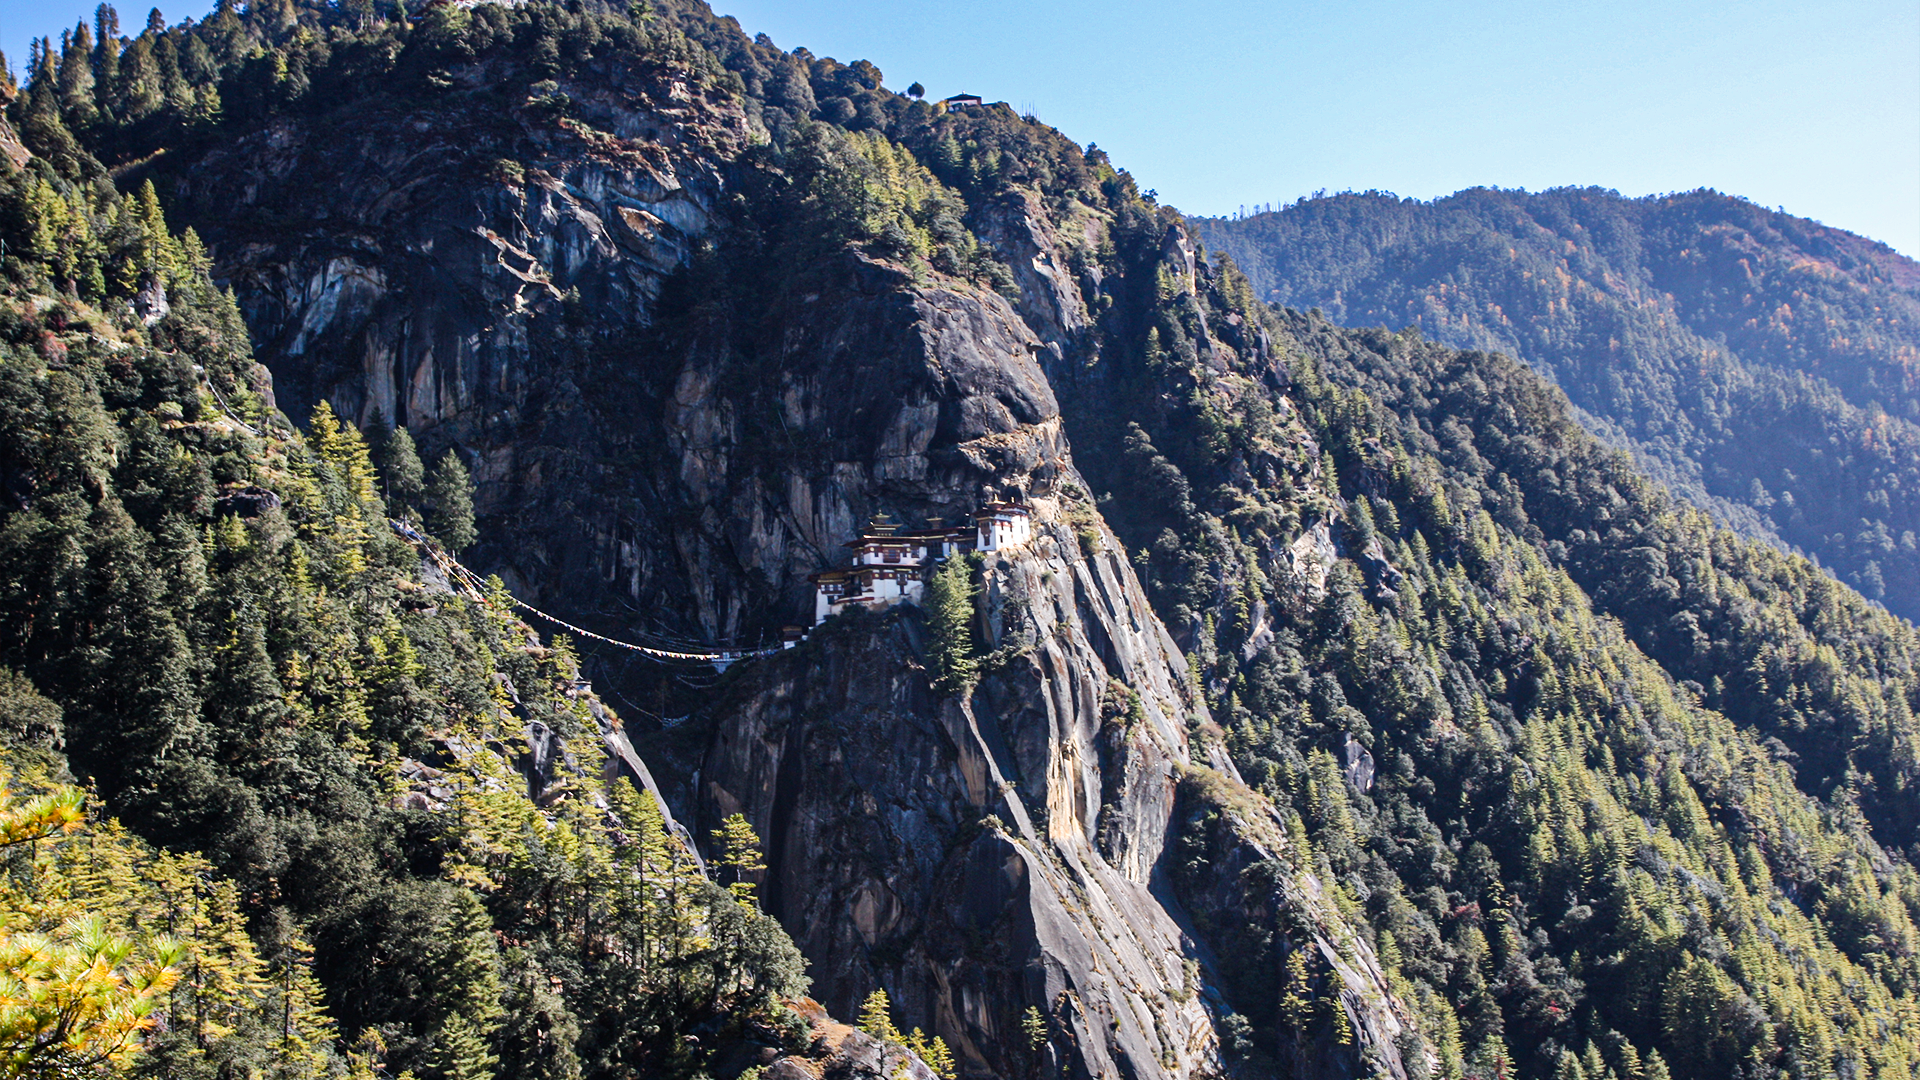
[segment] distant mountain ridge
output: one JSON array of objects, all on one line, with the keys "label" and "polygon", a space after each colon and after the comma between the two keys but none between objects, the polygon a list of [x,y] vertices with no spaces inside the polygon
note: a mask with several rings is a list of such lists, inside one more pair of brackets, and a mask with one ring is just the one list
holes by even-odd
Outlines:
[{"label": "distant mountain ridge", "polygon": [[1508,352],[1554,378],[1595,427],[1631,449],[1647,471],[1744,532],[1800,549],[1900,615],[1920,617],[1920,266],[1882,243],[1709,190],[1633,199],[1592,187],[1534,193],[1477,188],[1426,203],[1373,192],[1315,198],[1242,220],[1195,219],[1197,235],[1232,257],[1267,299],[1299,308],[1319,307],[1338,324],[1414,326],[1448,345]]}]

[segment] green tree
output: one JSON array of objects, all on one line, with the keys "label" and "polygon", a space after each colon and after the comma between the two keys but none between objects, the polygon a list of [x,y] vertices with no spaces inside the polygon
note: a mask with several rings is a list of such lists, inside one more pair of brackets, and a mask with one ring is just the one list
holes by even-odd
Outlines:
[{"label": "green tree", "polygon": [[177,980],[181,947],[170,939],[150,938],[143,942],[110,932],[100,916],[76,916],[49,934],[0,932],[0,1076],[30,1078],[84,1076],[103,1068],[124,1065],[140,1048],[138,1038],[155,1024],[151,1015]]},{"label": "green tree", "polygon": [[117,13],[110,4],[102,3],[95,9],[93,71],[93,91],[96,111],[103,112],[110,110],[119,73],[120,29]]},{"label": "green tree", "polygon": [[0,746],[12,757],[22,755],[50,765],[55,751],[62,747],[64,729],[62,710],[57,703],[39,693],[28,679],[8,668],[0,667]]},{"label": "green tree", "polygon": [[978,671],[978,662],[975,656],[971,626],[974,614],[974,587],[969,566],[963,559],[948,559],[936,570],[927,588],[924,606],[929,639],[928,646],[929,660],[936,687],[949,694],[962,694],[972,687]]},{"label": "green tree", "polygon": [[917,1056],[942,1080],[957,1080],[957,1066],[954,1058],[944,1039],[937,1035],[927,1038],[917,1026],[900,1039],[901,1044]]},{"label": "green tree", "polygon": [[879,1040],[897,1042],[901,1035],[891,1019],[889,998],[884,989],[876,988],[863,1002],[857,1024],[861,1031]]},{"label": "green tree", "polygon": [[877,1039],[902,1047],[915,1055],[943,1080],[953,1080],[957,1075],[956,1063],[944,1040],[938,1036],[928,1037],[917,1027],[906,1033],[900,1032],[891,1019],[889,998],[883,989],[875,989],[863,1002],[858,1023],[860,1030]]},{"label": "green tree", "polygon": [[1721,969],[1688,953],[1666,982],[1661,1001],[1661,1023],[1675,1066],[1695,1076],[1725,1075],[1744,1063],[1769,1040],[1767,1018],[1752,999]]},{"label": "green tree", "polygon": [[1029,1006],[1021,1017],[1021,1029],[1026,1061],[1026,1072],[1029,1077],[1037,1076],[1044,1057],[1043,1052],[1048,1043],[1048,1026],[1045,1018],[1037,1007]]},{"label": "green tree", "polygon": [[397,517],[416,516],[426,502],[426,470],[406,426],[395,426],[382,447],[381,471],[386,484],[389,512]]},{"label": "green tree", "polygon": [[82,21],[70,34],[63,34],[64,47],[59,68],[59,96],[62,109],[69,123],[76,126],[84,126],[94,118],[95,110],[93,99],[95,84],[92,67],[92,36]]},{"label": "green tree", "polygon": [[427,495],[431,509],[429,521],[433,534],[452,552],[459,553],[472,546],[477,537],[470,476],[456,451],[449,449],[439,460],[432,472]]},{"label": "green tree", "polygon": [[744,814],[736,813],[725,818],[721,828],[712,831],[713,840],[720,853],[717,863],[729,871],[733,879],[728,885],[729,890],[743,903],[756,905],[754,876],[764,871],[766,866],[761,854],[760,841]]},{"label": "green tree", "polygon": [[[377,524],[394,487],[376,473],[361,435],[323,404],[307,434],[270,422],[247,386],[246,332],[230,295],[212,286],[203,244],[169,238],[153,187],[123,195],[45,161],[0,180],[0,230],[9,238],[0,373],[0,757],[44,777],[82,771],[127,826],[64,831],[82,799],[72,788],[28,814],[0,816],[0,1075],[247,1077],[280,1080],[324,1075],[513,1076],[658,1075],[673,1036],[713,1020],[771,1022],[806,987],[805,962],[777,923],[705,878],[662,817],[613,800],[627,833],[583,797],[538,802],[502,749],[524,705],[572,741],[587,718],[570,652],[524,649],[529,629],[491,605],[454,600],[421,611],[394,603],[421,583]],[[146,35],[148,52],[122,70],[153,69],[166,110],[185,109],[176,79],[216,79],[254,50],[253,30],[306,34],[306,8],[225,3],[197,27]],[[383,450],[411,512],[458,510],[449,540],[472,543],[469,478],[451,461],[430,506],[426,468]],[[93,297],[166,276],[171,315],[144,328]],[[428,731],[452,733],[426,812],[389,763],[429,753]],[[204,376],[262,431],[243,434],[201,411]],[[595,773],[566,755],[550,786],[573,796]],[[279,70],[311,69],[319,36],[276,51]],[[758,865],[749,829],[733,847],[742,891]],[[321,999],[360,1038],[345,1060]],[[26,141],[45,146],[59,118],[43,114]],[[156,851],[129,832],[218,858]],[[181,940],[178,964],[162,955],[161,926]],[[36,45],[44,99],[53,73]]]},{"label": "green tree", "polygon": [[500,1034],[501,1059],[499,1075],[527,1080],[580,1080],[582,1068],[577,1049],[582,1034],[578,1020],[560,993],[550,985],[548,975],[533,963],[527,963],[507,990],[506,1020]]},{"label": "green tree", "polygon": [[456,1015],[465,1017],[478,1037],[489,1040],[502,1015],[500,965],[493,922],[480,898],[470,890],[456,889],[453,893],[453,912],[439,936],[443,952],[434,965],[440,981],[436,996],[438,1006],[446,1010],[449,1019]]},{"label": "green tree", "polygon": [[440,1080],[492,1080],[499,1059],[491,1050],[483,1032],[463,1014],[453,1013],[443,1024],[436,1038],[435,1050],[429,1060],[430,1075]]}]

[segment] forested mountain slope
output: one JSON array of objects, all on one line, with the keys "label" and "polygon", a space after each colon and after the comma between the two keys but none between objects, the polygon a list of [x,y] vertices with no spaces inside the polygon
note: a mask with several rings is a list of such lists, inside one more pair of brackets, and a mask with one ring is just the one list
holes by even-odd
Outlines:
[{"label": "forested mountain slope", "polygon": [[619,776],[602,740],[619,722],[592,693],[565,643],[544,643],[495,596],[463,596],[388,529],[387,515],[425,522],[452,543],[470,542],[472,515],[464,470],[445,459],[429,474],[400,432],[377,471],[366,443],[322,405],[303,434],[274,409],[269,373],[253,361],[232,295],[213,287],[198,237],[170,235],[150,185],[122,197],[90,157],[30,158],[2,120],[0,142],[15,149],[0,186],[6,258],[0,303],[0,813],[9,870],[0,889],[0,1041],[6,1076],[573,1077],[677,1070],[696,1026],[710,1058],[767,1063],[783,1056],[866,1075],[933,1075],[903,1049],[853,1039],[804,1002],[804,961],[775,921],[702,873],[656,803]]},{"label": "forested mountain slope", "polygon": [[[40,55],[14,117],[42,157],[95,152],[200,232],[288,406],[353,460],[350,421],[381,441],[396,423],[472,470],[478,515],[472,561],[586,626],[632,640],[754,641],[812,608],[806,583],[877,510],[916,524],[1014,496],[1034,507],[1035,543],[952,568],[940,604],[830,620],[800,646],[707,680],[635,666],[614,649],[582,657],[600,690],[628,703],[633,742],[697,837],[737,814],[768,842],[759,896],[808,958],[817,994],[843,1014],[884,987],[900,1025],[941,1035],[967,1076],[1909,1077],[1920,1045],[1916,632],[1806,562],[1713,527],[1580,428],[1562,394],[1514,361],[1269,307],[1103,155],[999,106],[953,113],[890,91],[875,68],[780,50],[698,5],[437,5],[418,15],[276,2]],[[581,1073],[740,1076],[751,1060],[711,1053],[713,1024],[670,1006],[644,1021],[557,968],[544,1018],[577,1025]],[[466,1066],[423,1055],[420,1076],[516,1075],[506,1028],[472,1038]],[[525,939],[513,880],[474,883],[507,958]],[[88,707],[63,655],[29,671],[56,705]],[[315,970],[330,993],[353,984],[347,944],[315,936]],[[558,874],[585,898],[602,886],[503,843],[508,870]],[[273,763],[242,747],[223,757],[216,792]],[[681,991],[677,975],[627,969],[647,1002]],[[410,842],[401,831],[344,838],[331,852]],[[45,287],[78,298],[108,291],[64,271]],[[408,754],[409,728],[362,752],[380,762]],[[155,838],[200,845],[219,828],[193,823]],[[120,730],[102,724],[71,755],[81,761]]]},{"label": "forested mountain slope", "polygon": [[1580,408],[1623,439],[1657,477],[1746,534],[1777,539],[1814,556],[1857,589],[1911,619],[1920,613],[1920,293],[1920,264],[1868,239],[1707,190],[1632,200],[1598,189],[1561,189],[1536,194],[1474,188],[1427,204],[1371,192],[1317,198],[1242,220],[1196,219],[1199,235],[1234,258],[1264,297],[1351,325],[1417,326],[1428,336],[1458,347],[1505,351],[1550,375]]},{"label": "forested mountain slope", "polygon": [[[1186,261],[1177,226],[1162,244],[1132,245],[1134,272],[1101,287],[1124,296],[1127,279],[1151,290],[1141,302],[1109,307],[1101,362],[1059,373],[1070,433],[1114,495],[1102,504],[1180,638],[1244,777],[1298,817],[1297,845],[1367,918],[1406,995],[1425,1004],[1444,1073],[1463,1075],[1808,1075],[1900,1045],[1871,1069],[1911,1069],[1912,1028],[1878,1044],[1879,1016],[1912,1016],[1913,844],[1915,632],[1804,562],[1741,539],[1680,508],[1574,422],[1560,393],[1505,357],[1453,351],[1409,334],[1340,330],[1318,316],[1267,313],[1235,270]],[[1818,1005],[1870,970],[1890,994],[1852,1021]],[[1288,968],[1247,947],[1237,978],[1287,1002]],[[1254,1020],[1254,1046],[1288,1047],[1285,1008]],[[1820,901],[1806,890],[1817,880],[1856,897]],[[1835,920],[1847,909],[1866,917],[1850,931]]]},{"label": "forested mountain slope", "polygon": [[[1011,280],[960,223],[961,198],[889,141],[793,122],[777,168],[715,64],[674,29],[631,13],[486,5],[373,24],[370,43],[339,27],[332,54],[342,64],[383,56],[397,66],[332,115],[280,98],[261,131],[237,108],[230,133],[139,126],[123,100],[86,117],[63,107],[44,73],[17,108],[30,145],[54,147],[89,129],[104,154],[147,130],[181,133],[184,176],[154,175],[211,234],[220,251],[254,256],[226,267],[299,412],[341,440],[327,396],[377,432],[399,491],[419,488],[418,468],[382,428],[395,407],[442,461],[470,462],[480,483],[479,555],[575,619],[645,641],[660,628],[617,621],[622,602],[646,605],[678,634],[763,631],[803,580],[874,509],[958,518],[997,493],[1031,498],[1043,537],[977,569],[1005,647],[975,680],[929,679],[919,620],[899,615],[818,635],[803,648],[704,680],[599,669],[621,696],[700,711],[675,737],[712,739],[704,759],[682,769],[660,724],[634,731],[700,838],[741,812],[768,842],[764,903],[806,940],[819,993],[844,1016],[883,987],[899,1009],[907,1045],[942,1036],[971,1074],[1204,1075],[1219,1068],[1221,1011],[1202,945],[1154,883],[1179,774],[1214,777],[1210,791],[1238,791],[1223,753],[1192,754],[1188,737],[1206,711],[1125,561],[1086,546],[1100,531],[1060,434],[1058,408],[1023,323],[989,282]],[[785,937],[730,907],[703,882],[642,870],[639,901],[513,834],[493,841],[506,883],[470,881],[500,907],[484,916],[504,945],[524,941],[519,903],[581,935],[582,972],[528,976],[545,994],[529,1017],[553,1069],[589,1075],[736,1073],[768,1064],[727,1047],[791,1039],[778,998],[796,986]],[[1211,908],[1227,925],[1283,907],[1316,961],[1309,1075],[1341,1075],[1362,1057],[1396,1074],[1421,1046],[1364,937],[1303,867],[1276,866],[1259,891],[1226,890]],[[391,932],[442,936],[405,910],[348,940],[315,942],[323,983],[358,1030],[366,972],[429,970],[420,960],[365,963]],[[433,1077],[522,1074],[507,1035],[473,1014],[457,1065],[398,1044],[393,1065]],[[1281,829],[1272,809],[1250,801],[1216,829],[1227,873],[1270,857]],[[401,727],[364,751],[376,773],[432,751],[434,733]],[[309,27],[246,23],[228,11],[206,25],[313,48]],[[640,942],[572,898],[660,913]],[[142,822],[176,844],[224,843],[214,822]],[[597,978],[602,947],[632,982],[625,1005]],[[580,76],[562,87],[541,55],[545,33]],[[325,850],[378,853],[380,833],[338,836]],[[329,867],[302,867],[302,882],[359,893]],[[469,990],[472,1010],[508,1007],[508,991]],[[429,805],[426,830],[466,824]],[[503,83],[524,111],[494,115]],[[88,280],[56,280],[77,297],[100,293]]]}]

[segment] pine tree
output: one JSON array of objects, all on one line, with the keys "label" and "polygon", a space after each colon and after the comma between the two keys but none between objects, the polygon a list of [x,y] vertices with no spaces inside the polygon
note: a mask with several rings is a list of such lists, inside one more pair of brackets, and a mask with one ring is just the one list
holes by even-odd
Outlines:
[{"label": "pine tree", "polygon": [[459,553],[472,546],[477,537],[470,476],[456,451],[449,449],[441,458],[435,467],[429,482],[428,499],[431,509],[429,521],[433,534],[450,552]]},{"label": "pine tree", "polygon": [[1326,997],[1329,1025],[1333,1043],[1337,1047],[1348,1047],[1354,1045],[1354,1033],[1348,1011],[1339,994],[1335,993]]},{"label": "pine tree", "polygon": [[1295,948],[1288,955],[1286,962],[1286,976],[1279,1005],[1281,1021],[1302,1040],[1312,1020],[1313,993],[1306,958],[1306,948]]},{"label": "pine tree", "polygon": [[68,124],[76,127],[85,125],[92,121],[96,112],[93,100],[95,81],[93,73],[93,39],[83,20],[73,31],[63,33],[63,46],[59,71],[59,96],[62,109]]},{"label": "pine tree", "polygon": [[[186,963],[182,965],[181,984],[171,1000],[173,1027],[191,1033],[193,1046],[199,1050],[233,1035],[241,1020],[267,994],[268,982],[239,910],[238,895],[231,882],[216,882],[209,886],[200,876],[205,867],[194,860],[163,859],[133,869],[154,886],[172,916],[172,927],[195,943]],[[102,892],[124,893],[132,890],[124,886]]]},{"label": "pine tree", "polygon": [[58,704],[40,693],[28,679],[9,668],[0,665],[0,747],[10,760],[19,761],[24,757],[37,765],[43,764],[48,771],[57,771],[55,754],[62,742],[64,730],[63,712]]},{"label": "pine tree", "polygon": [[1641,1055],[1633,1043],[1622,1040],[1618,1048],[1620,1080],[1647,1080]]},{"label": "pine tree", "polygon": [[901,1044],[918,1057],[942,1080],[956,1080],[957,1074],[956,1062],[948,1046],[940,1036],[927,1037],[917,1026],[899,1040]]},{"label": "pine tree", "polygon": [[863,1002],[857,1024],[860,1030],[872,1037],[885,1041],[898,1042],[901,1035],[891,1019],[889,998],[884,989],[874,989]]},{"label": "pine tree", "polygon": [[437,1035],[434,1051],[430,1057],[429,1074],[439,1080],[492,1080],[498,1059],[489,1047],[481,1030],[462,1013],[454,1013],[447,1018]]},{"label": "pine tree", "polygon": [[58,789],[29,800],[15,796],[10,782],[4,773],[0,773],[0,849],[34,844],[47,838],[79,829],[83,821],[81,808],[82,794],[77,788]]},{"label": "pine tree", "polygon": [[386,482],[389,511],[395,517],[415,516],[425,503],[426,486],[425,468],[406,426],[395,426],[383,446],[381,464],[383,477]]},{"label": "pine tree", "polygon": [[936,687],[949,694],[960,694],[970,689],[977,675],[978,663],[974,656],[971,626],[974,613],[974,590],[969,567],[965,560],[950,559],[936,570],[926,590],[925,609],[928,632],[928,653]]},{"label": "pine tree", "polygon": [[187,269],[178,242],[174,240],[167,226],[153,182],[149,179],[144,181],[131,202],[131,208],[140,233],[140,246],[136,264],[141,276],[169,286],[179,282]]},{"label": "pine tree", "polygon": [[182,948],[172,940],[155,938],[143,943],[111,932],[101,916],[77,916],[47,934],[0,930],[0,1074],[24,1077],[79,1076],[124,1063],[139,1050],[139,1036],[152,1027],[151,1014],[177,979]]},{"label": "pine tree", "polygon": [[943,1080],[953,1080],[957,1075],[957,1066],[950,1049],[940,1036],[928,1037],[917,1027],[906,1033],[900,1032],[891,1019],[889,998],[883,989],[875,989],[863,1002],[858,1021],[860,1030],[876,1039],[902,1047],[916,1056]]},{"label": "pine tree", "polygon": [[435,965],[442,980],[436,997],[438,1004],[450,1013],[465,1016],[480,1036],[488,1036],[497,1024],[502,1012],[499,961],[492,920],[478,896],[466,889],[455,889],[452,914],[439,937],[443,944],[443,955]]},{"label": "pine tree", "polygon": [[721,853],[717,863],[731,871],[733,879],[727,887],[742,903],[755,904],[755,882],[749,878],[765,870],[766,866],[761,856],[760,841],[744,814],[736,813],[727,817],[720,828],[712,831],[713,840]]},{"label": "pine tree", "polygon": [[282,943],[281,954],[271,966],[272,991],[263,998],[268,1010],[273,1010],[277,996],[277,1029],[279,1040],[275,1049],[285,1063],[301,1062],[312,1072],[326,1071],[330,1063],[327,1051],[332,1031],[318,1023],[323,1014],[322,989],[311,974],[313,947],[295,930],[290,930]]},{"label": "pine tree", "polygon": [[502,1059],[498,1075],[519,1080],[579,1080],[583,1072],[576,1048],[581,1036],[580,1025],[561,994],[550,986],[545,972],[529,964],[512,982],[505,1023],[499,1037]]},{"label": "pine tree", "polygon": [[119,75],[116,91],[116,114],[125,120],[139,120],[158,110],[164,101],[164,88],[162,74],[155,52],[156,37],[150,29],[136,37],[121,55]]},{"label": "pine tree", "polygon": [[367,445],[356,428],[340,420],[329,402],[323,400],[315,409],[310,427],[314,450],[331,469],[352,509],[360,512],[377,511],[379,505],[375,480],[376,474]]},{"label": "pine tree", "polygon": [[332,546],[333,568],[342,581],[368,568],[367,545],[374,535],[369,521],[380,509],[375,486],[375,472],[364,440],[352,426],[342,423],[328,402],[322,400],[313,412],[308,435],[322,468],[313,474],[329,512],[308,523],[307,534],[324,546]]},{"label": "pine tree", "polygon": [[[617,887],[613,891],[614,914],[632,938],[629,945],[639,975],[644,979],[650,971],[664,931],[657,911],[656,886],[670,871],[670,838],[666,831],[664,817],[651,794],[622,779],[615,779],[608,792],[622,827],[615,833],[614,862],[624,872],[614,875]],[[581,899],[586,916],[582,922],[591,922],[592,895],[583,893]]]},{"label": "pine tree", "polygon": [[1023,1014],[1021,1020],[1021,1030],[1023,1038],[1026,1064],[1025,1072],[1029,1078],[1037,1076],[1044,1057],[1043,1052],[1048,1043],[1048,1028],[1046,1020],[1037,1007],[1029,1006]]},{"label": "pine tree", "polygon": [[1581,1055],[1581,1066],[1588,1080],[1615,1080],[1614,1074],[1605,1063],[1596,1044],[1589,1040]]},{"label": "pine tree", "polygon": [[1036,1052],[1048,1042],[1048,1031],[1046,1021],[1037,1007],[1029,1006],[1023,1015],[1021,1022],[1022,1032],[1028,1048]]},{"label": "pine tree", "polygon": [[94,82],[95,108],[101,112],[109,112],[119,72],[119,57],[121,48],[119,19],[116,11],[110,4],[102,3],[96,8],[94,31]]},{"label": "pine tree", "polygon": [[0,910],[8,914],[0,933],[0,1076],[67,1076],[106,1074],[140,1056],[155,1075],[178,1075],[189,1060],[235,1062],[260,1052],[268,1042],[258,1035],[274,1031],[275,1076],[316,1077],[328,1071],[332,1029],[319,1009],[317,988],[302,978],[293,980],[297,1002],[275,994],[269,971],[250,938],[234,884],[216,878],[204,858],[153,851],[115,822],[88,822],[82,815],[80,789],[35,781],[33,795],[16,796],[0,774],[0,848],[15,848],[13,873],[0,883]]}]

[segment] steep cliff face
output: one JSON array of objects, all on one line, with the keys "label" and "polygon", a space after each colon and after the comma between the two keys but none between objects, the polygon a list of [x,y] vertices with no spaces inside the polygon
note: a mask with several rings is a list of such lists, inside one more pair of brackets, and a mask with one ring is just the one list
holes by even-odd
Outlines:
[{"label": "steep cliff face", "polygon": [[[1288,911],[1338,972],[1331,989],[1360,1032],[1356,1047],[1333,1046],[1297,1063],[1298,1076],[1344,1076],[1368,1064],[1398,1077],[1404,1017],[1388,1002],[1380,969],[1304,873],[1271,869],[1285,844],[1270,806],[1241,790],[1227,763],[1188,740],[1205,715],[1193,701],[1179,655],[1104,529],[1073,536],[1057,500],[1037,500],[1042,524],[1032,548],[992,559],[983,570],[982,628],[1004,657],[968,698],[937,696],[920,666],[918,619],[905,613],[847,619],[744,677],[714,710],[721,717],[698,779],[701,809],[709,818],[744,810],[770,838],[768,903],[801,943],[835,1010],[851,1009],[868,986],[884,986],[910,1015],[928,1017],[977,1075],[1018,1076],[1055,1061],[1084,1076],[1193,1076],[1227,1072],[1216,1027],[1230,1011],[1271,1007],[1271,1002],[1232,1000],[1217,971],[1216,951],[1267,931]],[[1175,882],[1163,860],[1183,828],[1213,850],[1208,864]],[[1050,1021],[1051,1051],[1029,1048],[1017,1024],[1026,1005],[1041,1008]],[[1238,807],[1220,817],[1218,792],[1240,791]]]},{"label": "steep cliff face", "polygon": [[[1017,1021],[1027,1003],[1049,1012],[1059,1055],[1090,1075],[1188,1075],[1217,1068],[1217,1040],[1184,962],[1193,949],[1149,885],[1169,819],[1174,764],[1186,759],[1178,697],[1169,676],[1164,634],[1107,568],[1060,551],[1073,540],[1049,531],[1029,554],[998,560],[987,570],[988,588],[1012,597],[1033,647],[989,677],[971,700],[935,697],[916,658],[911,616],[870,617],[827,629],[811,643],[747,675],[716,711],[723,716],[700,778],[702,803],[713,813],[747,810],[771,838],[769,905],[799,937],[835,1010],[854,1007],[866,987],[885,986],[910,1016],[927,1017],[977,1072],[1020,1076],[1031,1064]],[[1101,707],[1109,690],[1094,638],[1108,640],[1116,673],[1139,681],[1148,718],[1133,732],[1108,731],[1116,719]]]},{"label": "steep cliff face", "polygon": [[[484,122],[469,108],[393,107],[353,121],[283,120],[183,168],[186,214],[207,232],[293,411],[325,398],[370,429],[399,422],[472,462],[488,537],[477,560],[524,593],[626,637],[661,629],[711,642],[759,635],[811,608],[804,574],[838,564],[840,545],[876,510],[910,522],[959,519],[987,498],[1024,497],[1036,508],[1036,540],[982,566],[979,628],[991,662],[971,695],[937,695],[923,667],[916,613],[842,619],[798,649],[744,669],[713,699],[692,699],[703,748],[676,757],[650,748],[650,723],[634,739],[681,815],[703,826],[744,811],[770,844],[767,902],[812,959],[817,995],[841,1016],[883,986],[909,1021],[947,1037],[971,1075],[1025,1075],[1051,1061],[1080,1076],[1195,1077],[1233,1068],[1218,1033],[1228,1015],[1271,1006],[1234,1000],[1214,957],[1220,929],[1287,909],[1336,966],[1357,1041],[1301,1063],[1305,1076],[1403,1070],[1397,1038],[1405,1026],[1370,955],[1303,873],[1276,863],[1285,842],[1271,807],[1255,797],[1204,821],[1219,867],[1172,883],[1162,864],[1196,797],[1181,790],[1242,791],[1210,727],[1183,659],[1073,467],[1048,367],[1091,362],[1089,299],[1108,304],[1098,273],[1075,268],[1072,252],[1100,246],[1104,219],[1082,213],[1064,239],[1034,196],[1006,195],[973,214],[975,230],[1012,264],[1017,298],[848,248],[829,251],[795,277],[770,281],[742,252],[740,203],[755,191],[744,115],[722,95],[691,92],[669,73],[609,69],[594,81],[544,88],[576,103],[564,122],[542,109],[533,90]],[[1176,230],[1165,240],[1171,274],[1192,289],[1193,252]],[[1019,1022],[1030,1005],[1046,1016],[1049,1044],[1033,1047]],[[512,83],[518,73],[478,66],[457,76],[477,87]]]},{"label": "steep cliff face", "polygon": [[[557,406],[577,372],[554,367],[565,351],[544,342],[566,306],[590,309],[601,326],[643,326],[665,275],[680,265],[709,226],[722,170],[746,143],[745,117],[725,94],[697,89],[675,70],[607,62],[590,78],[536,82],[523,66],[501,59],[462,69],[453,95],[422,102],[377,102],[346,115],[278,118],[243,139],[212,149],[181,178],[176,195],[216,248],[263,353],[279,361],[282,397],[300,415],[324,398],[365,426],[404,424],[420,430],[453,424],[452,438],[484,441],[503,427],[543,419],[529,404]],[[549,103],[566,100],[565,118]]]},{"label": "steep cliff face", "polygon": [[260,354],[276,372],[279,403],[298,418],[323,399],[370,431],[405,424],[436,453],[451,447],[462,454],[478,482],[483,511],[502,523],[536,522],[525,545],[504,545],[491,556],[517,586],[540,591],[553,583],[549,573],[515,574],[509,560],[549,565],[578,555],[582,523],[613,559],[620,515],[601,506],[575,510],[608,482],[597,469],[640,432],[622,416],[609,427],[591,402],[596,360],[627,367],[626,345],[647,326],[663,283],[709,231],[725,168],[747,143],[746,121],[734,100],[666,66],[608,62],[586,78],[540,82],[523,66],[497,59],[460,69],[452,95],[427,101],[388,100],[336,115],[282,117],[236,142],[216,147],[181,170],[175,185],[185,219],[199,223],[243,308]]}]

